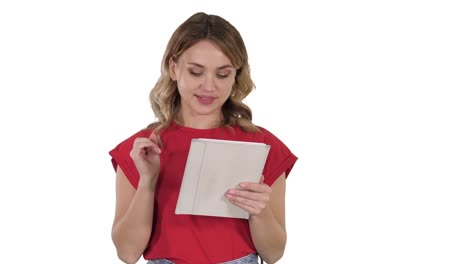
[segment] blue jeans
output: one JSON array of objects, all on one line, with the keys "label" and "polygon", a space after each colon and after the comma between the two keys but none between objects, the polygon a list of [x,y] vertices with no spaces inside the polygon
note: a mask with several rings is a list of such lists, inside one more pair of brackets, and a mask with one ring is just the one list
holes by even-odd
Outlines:
[{"label": "blue jeans", "polygon": [[[251,254],[235,260],[234,260],[222,263],[223,264],[258,264],[258,258],[257,254]],[[146,263],[148,264],[176,264],[172,262],[165,259],[158,259],[156,260],[151,260]]]}]

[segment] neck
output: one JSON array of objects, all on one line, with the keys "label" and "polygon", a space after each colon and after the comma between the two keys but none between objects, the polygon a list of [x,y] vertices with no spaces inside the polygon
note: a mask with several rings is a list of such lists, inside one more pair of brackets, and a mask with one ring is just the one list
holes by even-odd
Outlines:
[{"label": "neck", "polygon": [[192,128],[199,129],[207,129],[220,127],[223,119],[221,113],[218,115],[197,115],[183,114],[182,111],[176,116],[175,122],[181,125]]}]

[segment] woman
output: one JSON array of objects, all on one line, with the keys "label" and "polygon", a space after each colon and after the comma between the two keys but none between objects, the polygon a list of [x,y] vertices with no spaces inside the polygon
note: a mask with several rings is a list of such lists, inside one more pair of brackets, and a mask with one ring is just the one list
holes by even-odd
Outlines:
[{"label": "woman", "polygon": [[[111,234],[119,257],[125,263],[136,263],[142,254],[151,264],[162,263],[258,263],[258,255],[268,263],[274,263],[282,257],[286,242],[285,215],[285,180],[297,159],[285,145],[269,131],[253,124],[251,110],[241,101],[255,88],[250,76],[247,52],[239,32],[228,22],[219,16],[197,13],[180,25],[171,37],[162,61],[160,78],[150,94],[151,105],[158,121],[128,138],[111,150],[112,162],[117,174],[115,216]],[[258,142],[262,142],[271,146],[260,183],[241,183],[240,187],[226,190],[226,197],[231,203],[249,212],[249,219],[228,218],[192,215],[175,215],[175,209],[190,145],[192,138],[206,138]]]}]

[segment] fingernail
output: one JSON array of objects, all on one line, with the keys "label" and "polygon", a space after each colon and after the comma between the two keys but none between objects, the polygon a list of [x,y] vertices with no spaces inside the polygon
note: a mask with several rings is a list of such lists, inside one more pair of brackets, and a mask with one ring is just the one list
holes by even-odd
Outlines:
[{"label": "fingernail", "polygon": [[239,184],[241,188],[245,188],[246,186],[246,184],[242,183],[240,184]]}]

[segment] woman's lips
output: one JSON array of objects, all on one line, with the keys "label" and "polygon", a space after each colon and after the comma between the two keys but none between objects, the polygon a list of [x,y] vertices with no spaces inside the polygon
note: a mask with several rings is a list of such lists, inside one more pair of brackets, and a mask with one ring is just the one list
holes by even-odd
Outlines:
[{"label": "woman's lips", "polygon": [[206,105],[212,104],[216,99],[216,97],[212,96],[208,96],[196,95],[197,98],[200,103]]}]

